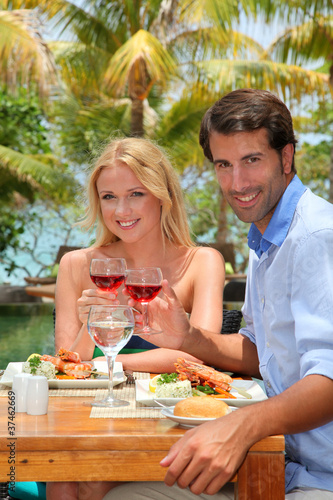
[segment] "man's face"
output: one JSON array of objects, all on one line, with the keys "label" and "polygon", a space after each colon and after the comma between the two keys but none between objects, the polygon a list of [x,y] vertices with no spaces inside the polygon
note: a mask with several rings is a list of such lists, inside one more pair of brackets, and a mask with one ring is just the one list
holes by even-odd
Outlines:
[{"label": "man's face", "polygon": [[251,132],[239,132],[228,135],[212,132],[210,136],[210,147],[219,184],[226,199],[240,220],[247,222],[254,222],[260,231],[264,233],[278,203],[293,175],[291,170],[293,147],[290,143],[282,150],[281,158],[278,152],[269,146],[267,132],[264,128]]}]

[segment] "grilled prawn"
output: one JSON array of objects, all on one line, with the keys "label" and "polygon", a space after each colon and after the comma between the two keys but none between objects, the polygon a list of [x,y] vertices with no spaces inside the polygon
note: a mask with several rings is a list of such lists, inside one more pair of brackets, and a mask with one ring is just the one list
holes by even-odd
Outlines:
[{"label": "grilled prawn", "polygon": [[48,361],[55,365],[56,369],[61,372],[67,375],[72,376],[78,379],[81,379],[90,377],[93,367],[93,363],[71,362],[66,362],[59,356],[44,355],[39,358],[43,361]]},{"label": "grilled prawn", "polygon": [[190,380],[193,386],[202,385],[206,382],[212,387],[218,387],[228,392],[232,389],[231,388],[232,378],[228,375],[224,373],[218,371],[211,367],[198,363],[187,360],[183,358],[177,358],[177,363],[175,363],[176,371],[178,372],[180,380]]}]

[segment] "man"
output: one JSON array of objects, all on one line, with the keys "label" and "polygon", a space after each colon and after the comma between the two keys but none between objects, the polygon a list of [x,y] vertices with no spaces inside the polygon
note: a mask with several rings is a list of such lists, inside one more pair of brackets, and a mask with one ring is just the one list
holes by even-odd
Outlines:
[{"label": "man", "polygon": [[236,335],[219,336],[191,327],[181,306],[167,282],[162,283],[166,301],[156,299],[149,306],[154,323],[162,326],[164,333],[153,337],[157,345],[184,350],[221,369],[262,377],[269,400],[244,407],[226,416],[188,431],[172,448],[160,465],[168,467],[164,483],[143,483],[121,486],[108,493],[106,499],[128,498],[181,499],[209,498],[212,494],[217,499],[234,498],[229,486],[222,488],[234,474],[253,443],[269,435],[284,434],[286,441],[286,499],[333,500],[333,215],[333,206],[307,190],[296,175],[294,156],[296,141],[289,111],[277,97],[267,91],[242,89],[226,95],[207,111],[200,129],[200,143],[206,156],[214,165],[223,194],[239,218],[251,224],[248,239],[250,250],[246,295],[243,310],[246,326]]}]

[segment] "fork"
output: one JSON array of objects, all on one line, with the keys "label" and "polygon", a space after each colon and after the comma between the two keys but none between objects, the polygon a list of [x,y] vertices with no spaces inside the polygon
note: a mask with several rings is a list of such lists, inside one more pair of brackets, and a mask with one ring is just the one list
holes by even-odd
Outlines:
[{"label": "fork", "polygon": [[125,370],[124,373],[126,377],[126,385],[131,385],[135,384],[135,377],[133,375],[133,371],[131,370]]}]

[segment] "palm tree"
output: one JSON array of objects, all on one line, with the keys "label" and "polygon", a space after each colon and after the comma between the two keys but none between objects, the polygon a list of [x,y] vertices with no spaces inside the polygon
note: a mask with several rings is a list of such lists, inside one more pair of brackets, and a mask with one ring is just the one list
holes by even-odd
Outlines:
[{"label": "palm tree", "polygon": [[[325,61],[328,72],[330,91],[326,96],[328,100],[332,97],[333,91],[333,54],[332,50],[333,42],[333,4],[331,0],[323,0],[316,2],[309,0],[298,0],[290,5],[291,11],[291,15],[296,9],[298,14],[298,23],[288,28],[279,36],[272,43],[267,52],[273,54],[280,60],[286,61],[287,60],[291,61],[295,64],[302,65],[311,62],[316,62],[321,67]],[[331,156],[331,162],[329,178],[330,183],[329,200],[333,204],[333,145],[332,143]],[[299,20],[300,11],[303,13],[301,23]]]},{"label": "palm tree", "polygon": [[[72,34],[72,42],[59,41],[48,44],[57,62],[64,88],[61,107],[62,119],[61,126],[68,149],[73,158],[78,158],[77,151],[84,144],[93,151],[95,139],[105,138],[115,129],[127,135],[148,135],[169,148],[175,162],[181,171],[188,165],[196,165],[202,169],[203,158],[198,146],[197,135],[203,112],[222,94],[234,88],[246,86],[268,88],[298,101],[304,91],[324,93],[327,85],[327,76],[289,65],[276,63],[263,58],[264,50],[259,44],[233,29],[237,24],[241,9],[248,14],[274,7],[274,2],[262,0],[233,2],[218,0],[127,0],[101,1],[82,0],[80,7],[65,0],[28,0],[20,4],[30,8],[36,7],[51,20]],[[224,200],[222,201],[219,229],[220,242],[225,242],[227,237]]]},{"label": "palm tree", "polygon": [[[36,14],[30,10],[20,9],[22,10],[0,10],[0,51],[1,55],[0,62],[0,83],[7,93],[20,97],[20,88],[24,88],[24,96],[27,90],[38,91],[41,98],[45,98],[48,94],[51,85],[56,84],[56,71],[53,57],[42,37],[40,31],[40,23]],[[17,191],[31,198],[34,192],[39,191],[43,197],[52,192],[57,193],[59,189],[68,183],[72,184],[71,179],[67,176],[60,175],[62,167],[58,168],[60,162],[50,155],[24,153],[17,148],[13,149],[8,145],[1,143],[0,148],[0,164],[2,200],[7,199],[10,192]],[[2,1],[2,6],[7,7],[9,2]]]}]

